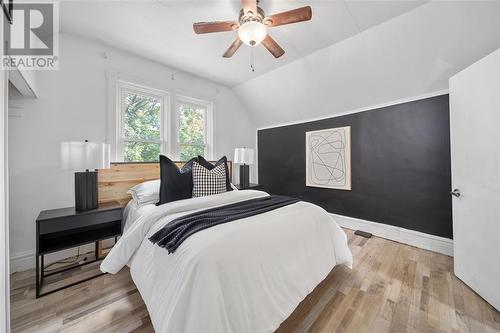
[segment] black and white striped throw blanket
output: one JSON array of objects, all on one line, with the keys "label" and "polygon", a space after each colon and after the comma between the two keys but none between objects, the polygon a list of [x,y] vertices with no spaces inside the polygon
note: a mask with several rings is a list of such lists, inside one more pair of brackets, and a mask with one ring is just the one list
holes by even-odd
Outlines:
[{"label": "black and white striped throw blanket", "polygon": [[273,195],[244,201],[200,211],[177,218],[173,220],[158,231],[149,238],[151,242],[167,249],[169,253],[173,253],[180,245],[184,241],[190,236],[197,232],[217,225],[263,213],[283,207],[301,201],[298,199],[285,196]]}]

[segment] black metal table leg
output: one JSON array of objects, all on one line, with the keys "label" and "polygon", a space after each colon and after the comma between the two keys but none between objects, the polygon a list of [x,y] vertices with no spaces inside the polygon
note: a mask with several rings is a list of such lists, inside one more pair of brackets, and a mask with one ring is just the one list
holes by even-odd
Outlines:
[{"label": "black metal table leg", "polygon": [[44,255],[43,253],[39,256],[41,256],[41,272],[40,277],[41,275],[40,280],[42,284],[43,282],[43,280],[45,276],[45,266],[44,259]]},{"label": "black metal table leg", "polygon": [[[37,298],[48,295],[67,288],[71,287],[90,280],[107,274],[107,273],[100,272],[100,273],[72,283],[44,293],[41,293],[41,289],[43,288],[43,279],[37,280]],[[54,275],[80,267],[94,263],[102,261],[104,259],[97,259],[95,260],[87,261],[82,264],[72,265],[43,275],[46,277]],[[41,256],[43,257],[43,253]],[[42,270],[43,272],[43,265]]]},{"label": "black metal table leg", "polygon": [[40,275],[39,268],[40,270],[39,263],[39,250],[40,226],[38,222],[36,224],[36,252],[35,261],[36,261],[35,265],[36,273],[35,271],[36,276],[36,280],[35,297],[38,298],[40,297],[40,292],[41,286],[40,288],[39,273]]},{"label": "black metal table leg", "polygon": [[[74,280],[73,275],[76,279],[77,267],[97,261],[102,252],[100,241],[115,237],[121,234],[123,211],[122,204],[104,204],[94,209],[81,212],[74,207],[61,208],[41,211],[36,220],[36,298],[41,297],[45,295],[83,282]],[[45,255],[80,246],[95,244],[94,260],[87,260],[87,257],[92,257],[92,249],[89,256],[85,253],[86,258],[82,260],[59,262],[60,263],[69,263],[62,268],[45,269]],[[75,274],[62,274],[63,271],[75,269]],[[75,281],[58,289],[62,283]],[[87,281],[92,278],[85,274],[86,278],[83,281]],[[97,265],[92,270],[99,269]],[[99,275],[103,273],[98,271]]]},{"label": "black metal table leg", "polygon": [[40,288],[39,271],[40,270],[39,263],[39,255],[37,251],[36,256],[36,292],[36,298],[39,298],[40,296]]}]

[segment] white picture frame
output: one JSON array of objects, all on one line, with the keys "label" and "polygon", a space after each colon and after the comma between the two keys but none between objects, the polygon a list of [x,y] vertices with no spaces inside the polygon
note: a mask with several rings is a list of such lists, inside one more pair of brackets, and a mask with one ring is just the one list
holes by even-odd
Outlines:
[{"label": "white picture frame", "polygon": [[311,187],[317,187],[341,190],[351,190],[351,126],[341,127],[305,132],[306,148],[306,186]]}]

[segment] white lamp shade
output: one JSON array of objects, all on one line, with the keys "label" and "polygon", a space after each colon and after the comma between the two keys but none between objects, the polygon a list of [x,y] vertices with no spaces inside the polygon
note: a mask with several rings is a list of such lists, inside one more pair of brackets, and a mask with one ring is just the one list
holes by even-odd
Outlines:
[{"label": "white lamp shade", "polygon": [[254,150],[250,148],[235,148],[234,155],[234,163],[245,164],[249,164],[249,165],[253,164],[254,160]]},{"label": "white lamp shade", "polygon": [[87,142],[61,142],[61,165],[62,169],[67,170],[83,171],[84,170],[103,169],[110,168],[110,144]]},{"label": "white lamp shade", "polygon": [[265,25],[263,23],[255,21],[249,21],[240,26],[238,31],[238,35],[241,41],[242,41],[247,45],[253,47],[258,45],[266,38],[267,32]]}]

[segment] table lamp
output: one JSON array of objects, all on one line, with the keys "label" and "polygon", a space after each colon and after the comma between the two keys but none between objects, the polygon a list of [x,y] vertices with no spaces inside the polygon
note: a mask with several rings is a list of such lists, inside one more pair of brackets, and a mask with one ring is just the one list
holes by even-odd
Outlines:
[{"label": "table lamp", "polygon": [[110,168],[110,148],[109,144],[89,142],[86,139],[85,142],[61,142],[61,165],[63,170],[75,170],[75,207],[76,211],[85,211],[98,208],[97,169],[101,169]]},{"label": "table lamp", "polygon": [[240,170],[239,174],[240,180],[240,186],[245,187],[249,187],[249,165],[253,164],[254,149],[249,148],[235,148],[234,155],[234,164],[240,164]]}]

